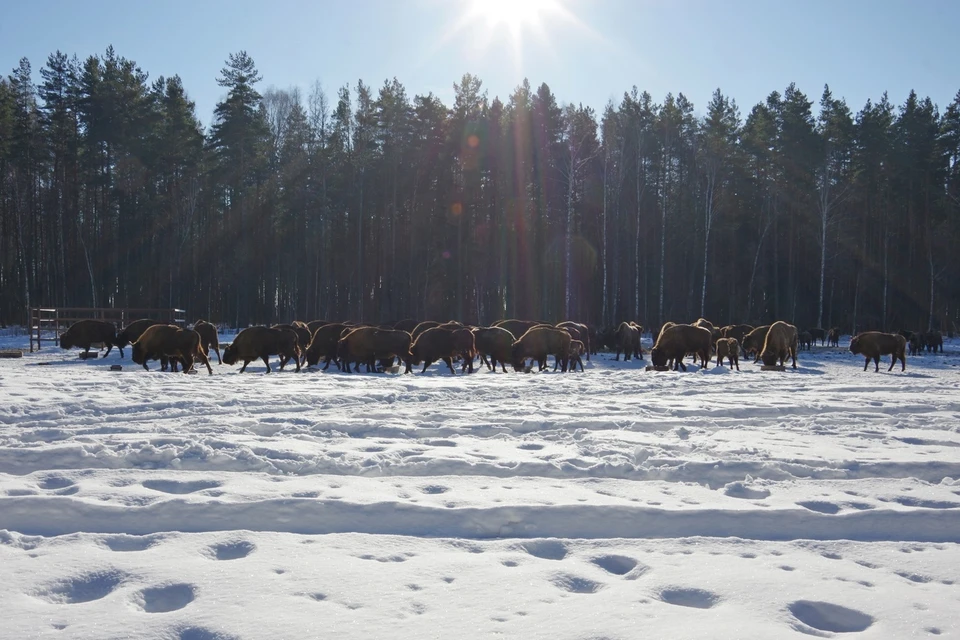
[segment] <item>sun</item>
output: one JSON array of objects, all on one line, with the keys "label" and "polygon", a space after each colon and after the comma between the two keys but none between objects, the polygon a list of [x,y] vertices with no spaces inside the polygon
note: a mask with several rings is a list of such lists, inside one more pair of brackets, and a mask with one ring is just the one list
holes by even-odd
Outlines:
[{"label": "sun", "polygon": [[530,27],[539,30],[544,19],[561,13],[562,6],[558,0],[472,0],[467,13],[467,20],[483,20],[489,28],[506,26],[515,37],[525,28]]}]

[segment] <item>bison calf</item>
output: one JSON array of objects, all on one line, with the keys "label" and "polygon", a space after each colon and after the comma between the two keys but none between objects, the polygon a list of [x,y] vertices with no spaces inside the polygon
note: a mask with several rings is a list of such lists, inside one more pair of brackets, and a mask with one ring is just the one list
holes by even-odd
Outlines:
[{"label": "bison calf", "polygon": [[729,360],[729,365],[731,369],[735,368],[739,372],[739,366],[738,362],[739,358],[740,345],[735,338],[721,338],[716,342],[717,366],[721,366],[725,358]]},{"label": "bison calf", "polygon": [[204,351],[209,354],[211,348],[215,351],[218,360],[218,364],[223,364],[219,348],[218,331],[216,326],[201,319],[196,321],[193,328],[200,336]]},{"label": "bison calf", "polygon": [[874,331],[860,333],[851,339],[849,350],[854,354],[861,354],[865,356],[864,372],[872,358],[875,363],[875,371],[879,371],[879,362],[882,355],[892,354],[893,358],[887,371],[891,371],[899,358],[902,366],[901,370],[905,371],[905,362],[906,340],[902,335],[885,333]]}]

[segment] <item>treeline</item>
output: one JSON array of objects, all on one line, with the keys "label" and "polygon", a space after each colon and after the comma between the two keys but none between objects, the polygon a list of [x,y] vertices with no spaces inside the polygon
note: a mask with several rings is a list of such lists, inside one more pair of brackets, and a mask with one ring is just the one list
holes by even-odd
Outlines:
[{"label": "treeline", "polygon": [[661,103],[635,88],[599,114],[581,105],[560,105],[546,83],[534,90],[526,81],[504,100],[488,97],[479,79],[467,74],[456,85],[452,106],[429,94],[410,97],[396,78],[375,89],[361,81],[328,97],[318,83],[306,97],[295,90],[257,89],[262,77],[245,51],[230,56],[217,81],[227,93],[205,131],[179,77],[150,79],[146,72],[111,49],[82,61],[59,52],[50,55],[36,85],[26,58],[0,86],[0,323],[24,323],[28,306],[186,307],[191,316],[235,324],[321,318],[385,321],[409,317],[488,323],[504,317],[581,321],[604,325],[629,318],[648,325],[703,316],[722,324],[787,319],[802,327],[954,329],[960,298],[960,92],[942,113],[929,99],[912,94],[896,106],[885,95],[856,112],[825,87],[818,105],[792,84],[741,114],[734,100],[717,90],[699,118],[684,94],[666,95]]}]

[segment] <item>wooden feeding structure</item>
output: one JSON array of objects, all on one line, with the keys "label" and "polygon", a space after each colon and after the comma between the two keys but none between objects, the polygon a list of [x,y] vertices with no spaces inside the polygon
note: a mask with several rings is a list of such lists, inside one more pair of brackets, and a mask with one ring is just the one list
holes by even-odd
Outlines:
[{"label": "wooden feeding structure", "polygon": [[649,365],[645,367],[645,371],[668,371],[671,369],[667,366],[663,365]]},{"label": "wooden feeding structure", "polygon": [[782,372],[786,370],[786,367],[783,365],[761,365],[761,371],[777,371]]},{"label": "wooden feeding structure", "polygon": [[43,342],[51,342],[59,347],[60,335],[72,324],[80,320],[95,319],[114,323],[119,330],[134,320],[146,318],[177,325],[184,329],[186,325],[186,310],[175,308],[158,309],[144,308],[30,308],[30,352],[39,351]]},{"label": "wooden feeding structure", "polygon": [[0,358],[22,358],[23,354],[22,350],[18,349],[2,349],[0,352]]}]

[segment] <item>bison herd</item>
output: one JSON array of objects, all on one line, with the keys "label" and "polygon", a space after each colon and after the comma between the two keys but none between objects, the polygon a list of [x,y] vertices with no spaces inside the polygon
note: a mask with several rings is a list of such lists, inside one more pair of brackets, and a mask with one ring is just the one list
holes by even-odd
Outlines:
[{"label": "bison herd", "polygon": [[[270,358],[277,355],[281,371],[292,361],[296,371],[321,364],[324,371],[333,363],[343,373],[388,371],[412,373],[414,366],[422,366],[421,372],[441,360],[454,375],[459,362],[461,372],[473,373],[476,359],[489,370],[506,372],[508,362],[515,371],[545,370],[552,355],[556,371],[583,371],[583,360],[603,349],[615,352],[615,360],[644,359],[641,343],[642,327],[631,321],[601,330],[573,320],[554,324],[522,320],[504,320],[487,327],[465,325],[456,321],[445,322],[404,320],[380,325],[319,321],[248,327],[240,331],[221,355],[216,326],[199,319],[191,329],[145,319],[132,322],[118,332],[111,322],[81,319],[60,335],[61,348],[81,347],[88,353],[93,344],[102,344],[109,350],[132,346],[132,360],[147,369],[150,361],[159,360],[163,370],[190,372],[198,361],[212,374],[208,355],[213,349],[220,364],[234,365],[242,362],[241,373],[251,361],[262,360],[270,373]],[[658,331],[649,355],[654,369],[687,370],[683,360],[689,355],[704,369],[715,355],[716,365],[739,369],[739,357],[751,357],[765,365],[783,367],[788,360],[796,369],[798,351],[818,343],[839,346],[839,328],[799,330],[784,320],[756,327],[744,324],[719,327],[702,318],[690,324],[667,322]],[[849,352],[865,356],[865,371],[872,359],[878,372],[880,356],[892,355],[890,371],[899,359],[904,371],[906,351],[915,356],[922,351],[943,352],[943,341],[940,332],[903,332],[892,334],[870,331],[852,337]]]}]

